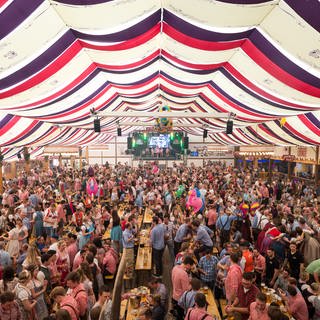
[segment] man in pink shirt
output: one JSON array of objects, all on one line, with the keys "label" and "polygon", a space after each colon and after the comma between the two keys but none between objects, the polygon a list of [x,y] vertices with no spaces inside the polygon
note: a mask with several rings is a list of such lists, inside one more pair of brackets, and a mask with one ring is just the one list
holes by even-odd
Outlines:
[{"label": "man in pink shirt", "polygon": [[209,204],[209,209],[207,214],[208,222],[208,226],[211,230],[215,231],[215,226],[217,219],[216,205],[214,204]]},{"label": "man in pink shirt", "polygon": [[270,320],[270,318],[268,315],[268,309],[266,303],[266,295],[260,292],[257,294],[256,301],[251,303],[250,306],[250,315],[248,320]]},{"label": "man in pink shirt", "polygon": [[72,297],[68,295],[66,295],[66,292],[64,288],[60,286],[57,286],[52,290],[50,294],[50,298],[56,302],[59,306],[60,309],[64,309],[65,310],[69,313],[71,320],[78,320],[79,318],[79,307],[77,301]]},{"label": "man in pink shirt", "polygon": [[76,256],[75,256],[72,269],[73,271],[77,270],[82,262],[84,261],[86,252],[87,250],[85,249],[87,248],[83,249],[77,252]]},{"label": "man in pink shirt", "polygon": [[76,255],[78,251],[77,238],[77,236],[71,233],[69,233],[68,236],[68,245],[67,250],[69,257],[70,262],[70,266],[73,266],[74,260]]},{"label": "man in pink shirt", "polygon": [[289,295],[287,297],[284,292],[280,292],[281,295],[287,309],[294,319],[299,320],[308,320],[309,318],[308,309],[305,301],[302,295],[298,293],[296,286],[288,285],[288,289],[287,290]]},{"label": "man in pink shirt", "polygon": [[104,247],[106,251],[106,252],[103,259],[103,270],[104,276],[109,275],[114,275],[116,272],[118,261],[118,253],[109,245],[105,245]]},{"label": "man in pink shirt", "polygon": [[66,294],[72,297],[77,301],[79,309],[80,319],[87,319],[88,297],[87,292],[83,284],[84,283],[80,283],[80,275],[78,272],[74,271],[68,274],[66,278],[67,287],[69,288]]},{"label": "man in pink shirt", "polygon": [[62,219],[64,224],[66,223],[66,211],[64,207],[65,201],[66,200],[61,200],[61,201],[57,206],[56,210],[58,214],[58,221],[59,223]]},{"label": "man in pink shirt", "polygon": [[242,280],[242,271],[240,266],[238,265],[239,257],[238,253],[232,253],[230,256],[231,265],[230,265],[225,281],[225,287],[226,297],[228,304],[232,304],[236,297],[237,292]]},{"label": "man in pink shirt", "polygon": [[173,286],[172,302],[175,314],[177,315],[180,320],[184,312],[182,308],[179,307],[178,302],[183,293],[191,289],[189,274],[188,274],[194,264],[194,260],[190,257],[186,256],[183,261],[184,262],[180,265],[176,265],[172,270],[172,288]]},{"label": "man in pink shirt", "polygon": [[256,277],[256,283],[259,287],[260,286],[262,277],[262,275],[265,271],[266,266],[265,257],[261,255],[257,249],[255,249],[254,248],[253,253],[254,270]]},{"label": "man in pink shirt", "polygon": [[189,309],[186,315],[185,320],[204,320],[202,319],[209,320],[213,320],[213,318],[206,310],[206,306],[207,304],[205,295],[202,293],[197,293],[195,296],[195,307]]}]

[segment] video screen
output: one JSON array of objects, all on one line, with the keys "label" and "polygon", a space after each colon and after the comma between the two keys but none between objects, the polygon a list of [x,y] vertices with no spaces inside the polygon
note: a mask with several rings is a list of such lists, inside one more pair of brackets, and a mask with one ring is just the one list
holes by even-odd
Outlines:
[{"label": "video screen", "polygon": [[158,136],[151,136],[149,137],[148,146],[151,148],[157,148],[155,147],[162,148],[169,148],[170,144],[170,135],[168,134],[161,134]]}]

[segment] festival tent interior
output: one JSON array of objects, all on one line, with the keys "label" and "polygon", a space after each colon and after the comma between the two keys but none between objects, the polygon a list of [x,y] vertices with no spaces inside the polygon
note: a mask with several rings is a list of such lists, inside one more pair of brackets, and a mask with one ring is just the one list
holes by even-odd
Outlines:
[{"label": "festival tent interior", "polygon": [[[154,125],[162,109],[170,121],[163,122],[192,135],[201,136],[206,129],[209,140],[222,145],[267,145],[284,146],[288,145],[315,146],[320,143],[320,2],[315,0],[88,0],[0,0],[0,146],[5,160],[10,160],[26,146],[32,146],[32,157],[40,156],[45,145],[74,145],[78,146],[108,143],[116,134],[120,123],[123,135],[129,135],[132,131]],[[226,123],[233,120],[233,133],[226,134]],[[94,132],[93,121],[99,121],[100,132]]]}]

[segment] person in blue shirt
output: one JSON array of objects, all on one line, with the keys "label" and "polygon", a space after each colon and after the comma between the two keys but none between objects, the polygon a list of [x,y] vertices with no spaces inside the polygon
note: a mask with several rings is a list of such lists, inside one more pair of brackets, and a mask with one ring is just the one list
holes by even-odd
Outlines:
[{"label": "person in blue shirt", "polygon": [[[199,220],[195,219],[192,223],[192,228],[194,232],[196,232],[195,240],[199,246],[199,248],[194,251],[194,252],[196,256],[198,260],[200,252],[204,252],[207,248],[208,249],[212,251],[213,247],[213,242],[209,234],[205,228],[201,225]],[[210,232],[212,232],[211,229]]]},{"label": "person in blue shirt", "polygon": [[152,251],[153,263],[155,266],[155,275],[160,276],[162,275],[163,268],[162,267],[162,259],[165,246],[165,240],[164,242],[165,233],[165,229],[163,225],[159,223],[159,219],[156,215],[153,218],[153,227],[151,231],[151,239]]},{"label": "person in blue shirt", "polygon": [[133,276],[134,264],[134,243],[135,239],[134,235],[132,231],[132,227],[131,223],[127,223],[125,226],[125,230],[122,234],[122,243],[124,250],[124,256],[126,263],[126,269],[125,273],[130,280]]},{"label": "person in blue shirt", "polygon": [[212,255],[212,251],[209,249],[207,249],[204,256],[200,258],[198,265],[200,274],[200,277],[202,281],[204,286],[208,286],[211,289],[215,288],[214,287],[214,283],[216,275],[217,269],[217,265],[218,261],[217,257],[216,257]]},{"label": "person in blue shirt", "polygon": [[2,269],[8,266],[10,266],[12,265],[12,261],[10,256],[8,252],[3,249],[5,249],[5,245],[4,242],[1,241],[0,244],[0,268]]},{"label": "person in blue shirt", "polygon": [[219,214],[219,218],[218,218],[216,223],[216,227],[219,233],[220,237],[220,244],[222,248],[225,242],[229,242],[230,238],[231,221],[232,222],[237,217],[229,215],[222,209],[221,209]]},{"label": "person in blue shirt", "polygon": [[184,221],[184,224],[180,225],[176,233],[174,240],[174,251],[175,257],[180,250],[181,244],[185,241],[191,239],[187,237],[189,232],[191,229],[191,223],[190,218],[186,217]]}]

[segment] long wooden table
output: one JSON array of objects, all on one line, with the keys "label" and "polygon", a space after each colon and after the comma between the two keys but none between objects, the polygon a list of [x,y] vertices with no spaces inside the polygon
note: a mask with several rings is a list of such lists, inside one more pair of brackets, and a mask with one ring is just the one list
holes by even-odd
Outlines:
[{"label": "long wooden table", "polygon": [[219,312],[218,309],[216,301],[214,297],[211,289],[208,289],[207,293],[204,293],[202,288],[201,291],[205,294],[207,302],[208,302],[207,312],[211,315],[216,317],[216,319],[221,320],[221,317]]},{"label": "long wooden table", "polygon": [[145,247],[140,247],[139,246],[137,255],[136,260],[135,270],[151,270],[152,268],[152,248],[149,246],[143,246]]},{"label": "long wooden table", "polygon": [[145,224],[151,224],[152,222],[153,213],[151,209],[150,208],[146,208],[144,213],[144,217],[143,222]]}]

